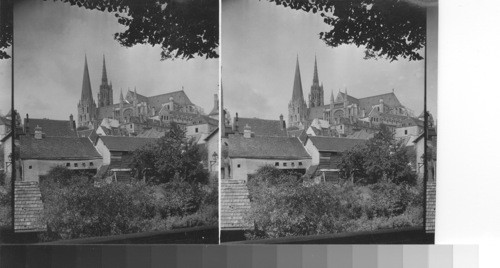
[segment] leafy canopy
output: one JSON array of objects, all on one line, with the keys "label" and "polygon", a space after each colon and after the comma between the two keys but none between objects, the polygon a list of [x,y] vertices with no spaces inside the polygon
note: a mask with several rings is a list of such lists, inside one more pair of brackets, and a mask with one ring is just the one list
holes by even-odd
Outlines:
[{"label": "leafy canopy", "polygon": [[411,60],[423,60],[420,50],[425,46],[426,34],[426,9],[408,1],[394,0],[318,0],[314,1],[294,0],[268,0],[284,7],[307,12],[319,13],[326,25],[331,26],[331,30],[319,33],[319,37],[329,46],[336,47],[345,44],[351,44],[365,47],[365,59],[372,58],[386,58],[392,61],[396,60],[400,57]]},{"label": "leafy canopy", "polygon": [[170,128],[166,135],[157,141],[135,151],[132,157],[132,166],[135,171],[137,178],[146,178],[147,182],[158,183],[166,183],[176,179],[190,183],[208,183],[208,173],[203,168],[202,159],[203,161],[203,150],[191,139],[186,139],[184,131],[175,123],[171,123]]},{"label": "leafy canopy", "polygon": [[415,175],[411,168],[411,155],[407,148],[402,144],[394,139],[394,135],[391,130],[384,125],[381,125],[380,131],[371,139],[364,144],[353,148],[343,154],[339,165],[341,176],[345,179],[351,179],[356,183],[371,184],[386,181],[392,182],[397,184],[404,183],[413,184],[417,181]]},{"label": "leafy canopy", "polygon": [[[114,34],[114,38],[122,45],[126,47],[131,47],[138,44],[148,44],[154,46],[161,45],[161,60],[179,58],[188,60],[196,56],[208,58],[218,58],[219,32],[219,0],[213,0],[93,0],[58,0],[60,1],[88,9],[111,13],[117,18],[118,23],[126,27],[125,31]],[[0,43],[0,59],[10,57],[4,50],[12,45],[12,1],[8,0],[10,5],[2,9],[7,16],[2,16],[2,23]]]}]

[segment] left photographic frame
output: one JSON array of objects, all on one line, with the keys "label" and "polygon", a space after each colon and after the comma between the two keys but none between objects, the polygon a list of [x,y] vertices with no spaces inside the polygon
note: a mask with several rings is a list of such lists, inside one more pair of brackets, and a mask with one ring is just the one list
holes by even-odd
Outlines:
[{"label": "left photographic frame", "polygon": [[19,242],[63,244],[108,244],[157,244],[218,243],[218,166],[213,159],[219,149],[208,146],[211,134],[217,131],[218,122],[219,40],[219,1],[173,1],[163,4],[153,1],[143,1],[133,5],[103,1],[58,1],[26,0],[13,4],[13,46],[15,50],[13,76],[16,118],[12,159],[14,175],[2,186],[6,196],[15,196],[5,204],[14,209],[6,226],[6,243]]}]

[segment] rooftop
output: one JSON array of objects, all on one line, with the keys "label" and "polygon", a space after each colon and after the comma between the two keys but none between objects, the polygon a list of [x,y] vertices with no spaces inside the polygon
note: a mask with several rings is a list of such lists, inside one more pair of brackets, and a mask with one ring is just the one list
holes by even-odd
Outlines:
[{"label": "rooftop", "polygon": [[76,129],[72,128],[69,120],[62,120],[42,119],[38,119],[32,118],[26,119],[24,120],[25,130],[27,126],[28,128],[26,134],[34,135],[34,129],[38,126],[42,128],[42,132],[47,136],[58,137],[77,137]]},{"label": "rooftop", "polygon": [[229,157],[234,158],[243,158],[266,159],[309,159],[311,157],[306,151],[299,139],[294,137],[262,137],[264,136],[248,138],[238,135],[231,135],[228,140],[229,144]]},{"label": "rooftop", "polygon": [[237,123],[239,132],[243,132],[243,128],[247,125],[250,127],[255,136],[260,136],[281,137],[286,137],[287,133],[286,128],[282,126],[280,120],[271,120],[255,118],[238,118]]},{"label": "rooftop", "polygon": [[20,159],[34,159],[53,160],[70,159],[74,160],[87,159],[97,159],[102,158],[93,145],[89,138],[69,137],[45,137],[41,139],[36,139],[30,136],[20,136]]},{"label": "rooftop", "polygon": [[367,141],[364,139],[339,138],[335,137],[329,137],[309,136],[308,138],[319,151],[330,152],[343,152],[348,150],[358,145],[362,144]]},{"label": "rooftop", "polygon": [[99,136],[99,138],[110,151],[117,151],[130,152],[145,146],[148,144],[156,142],[159,139],[155,138],[134,137],[116,136]]}]

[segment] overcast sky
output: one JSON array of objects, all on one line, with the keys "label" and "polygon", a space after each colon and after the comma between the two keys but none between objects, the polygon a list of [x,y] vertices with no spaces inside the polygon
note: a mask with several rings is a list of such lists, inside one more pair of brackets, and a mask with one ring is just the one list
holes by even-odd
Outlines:
[{"label": "overcast sky", "polygon": [[[353,46],[328,47],[319,38],[319,32],[329,29],[318,15],[290,9],[267,1],[243,0],[222,0],[222,81],[224,92],[224,104],[233,117],[236,111],[242,117],[253,117],[277,119],[281,113],[286,117],[288,112],[288,102],[291,100],[296,58],[298,53],[304,96],[307,103],[313,76],[314,57],[317,55],[319,79],[324,85],[325,101],[329,102],[332,89],[336,96],[339,89],[343,90],[347,87],[348,94],[358,98],[391,92],[393,89],[401,103],[419,115],[423,110],[424,78],[424,61],[412,62],[404,60],[392,62],[383,59],[373,60],[363,60],[364,49]],[[429,110],[436,115],[436,93],[431,91],[429,98]]]},{"label": "overcast sky", "polygon": [[[11,59],[7,60],[0,60],[0,114],[5,115],[9,112],[11,105]],[[8,52],[10,55],[10,50]]]},{"label": "overcast sky", "polygon": [[113,34],[124,30],[112,14],[93,10],[93,11],[59,2],[36,0],[27,0],[20,3],[16,2],[14,11],[15,73],[15,87],[16,107],[24,118],[26,113],[35,118],[67,119],[71,113],[76,116],[78,103],[81,93],[85,52],[87,56],[92,89],[94,98],[97,104],[97,95],[101,79],[103,54],[105,54],[108,78],[113,84],[115,104],[119,101],[120,88],[126,93],[127,89],[133,90],[135,86],[139,94],[150,96],[181,90],[183,86],[186,93],[193,103],[202,107],[208,114],[213,106],[213,95],[218,89],[218,59],[195,58],[190,60],[160,61],[160,48],[147,45],[138,45],[131,48],[123,47],[113,38]]}]

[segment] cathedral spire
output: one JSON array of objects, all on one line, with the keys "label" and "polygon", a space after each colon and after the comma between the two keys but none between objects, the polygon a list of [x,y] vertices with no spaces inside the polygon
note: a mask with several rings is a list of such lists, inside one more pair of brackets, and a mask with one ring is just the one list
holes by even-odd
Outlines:
[{"label": "cathedral spire", "polygon": [[315,57],[314,69],[313,84],[319,84],[318,72],[317,67],[317,63],[316,54]]},{"label": "cathedral spire", "polygon": [[106,85],[108,84],[107,74],[106,70],[105,57],[103,53],[103,63],[102,76],[102,80],[101,84]]},{"label": "cathedral spire", "polygon": [[301,80],[299,64],[298,56],[297,54],[296,66],[294,82],[293,87],[292,101],[295,100],[302,100],[303,102],[303,93]]},{"label": "cathedral spire", "polygon": [[120,93],[120,102],[123,102],[124,101],[123,92],[121,88]]},{"label": "cathedral spire", "polygon": [[332,89],[331,93],[330,102],[333,103],[334,103],[335,99],[334,98],[334,94]]},{"label": "cathedral spire", "polygon": [[84,72],[83,77],[82,89],[81,98],[82,101],[87,100],[93,101],[92,91],[90,81],[89,73],[88,69],[87,58],[85,54]]}]

